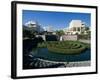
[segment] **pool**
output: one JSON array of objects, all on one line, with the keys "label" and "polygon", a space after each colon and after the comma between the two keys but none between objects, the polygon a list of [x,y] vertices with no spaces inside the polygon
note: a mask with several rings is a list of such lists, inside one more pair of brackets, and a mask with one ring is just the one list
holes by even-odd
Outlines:
[{"label": "pool", "polygon": [[29,53],[34,57],[32,58],[36,57],[41,58],[45,60],[55,61],[60,62],[69,62],[82,61],[86,61],[91,60],[91,50],[89,49],[87,49],[83,52],[79,54],[75,55],[67,55],[55,53],[48,51],[48,49],[46,48],[35,48]]}]

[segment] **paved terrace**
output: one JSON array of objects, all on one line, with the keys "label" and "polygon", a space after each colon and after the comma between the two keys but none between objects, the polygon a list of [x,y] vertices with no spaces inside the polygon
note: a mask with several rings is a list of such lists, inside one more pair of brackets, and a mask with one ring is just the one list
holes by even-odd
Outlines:
[{"label": "paved terrace", "polygon": [[81,40],[81,39],[78,41],[85,43],[89,43],[90,45],[91,41],[92,40]]},{"label": "paved terrace", "polygon": [[91,65],[91,61],[83,61],[71,62],[59,62],[46,60],[41,59],[37,59],[43,62],[48,63],[48,62],[51,63],[56,63],[54,64],[59,63],[63,63],[65,65],[63,66],[59,66],[62,67],[77,67],[86,66],[90,66]]}]

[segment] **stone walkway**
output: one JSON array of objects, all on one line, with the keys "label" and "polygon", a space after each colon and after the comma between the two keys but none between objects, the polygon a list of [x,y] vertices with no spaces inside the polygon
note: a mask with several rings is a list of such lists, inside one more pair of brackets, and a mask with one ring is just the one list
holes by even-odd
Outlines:
[{"label": "stone walkway", "polygon": [[90,66],[91,65],[91,61],[83,61],[71,62],[61,62],[51,61],[42,59],[38,59],[43,62],[45,62],[49,63],[47,62],[52,63],[56,63],[54,64],[61,63],[65,65],[63,66],[58,66],[61,67],[81,67]]},{"label": "stone walkway", "polygon": [[92,40],[78,40],[81,42],[85,43],[89,43],[90,45],[91,41]]}]

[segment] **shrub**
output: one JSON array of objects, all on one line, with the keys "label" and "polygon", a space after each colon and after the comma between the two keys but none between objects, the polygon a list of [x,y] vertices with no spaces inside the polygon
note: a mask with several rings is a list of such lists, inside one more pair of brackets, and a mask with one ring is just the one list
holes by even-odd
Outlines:
[{"label": "shrub", "polygon": [[38,43],[37,47],[39,48],[43,48],[47,47],[46,42],[41,42],[43,43]]},{"label": "shrub", "polygon": [[78,54],[85,50],[87,48],[89,48],[89,44],[83,43],[76,41],[61,41],[63,42],[55,41],[50,41],[46,42],[38,43],[38,48],[43,48],[47,47],[49,51],[56,53],[65,54]]},{"label": "shrub", "polygon": [[73,41],[65,41],[61,42],[57,42],[59,43],[58,45],[56,41],[56,43],[54,42],[52,42],[52,46],[48,44],[47,47],[49,51],[57,53],[66,54],[76,54],[80,53],[86,49],[85,45],[79,42]]}]

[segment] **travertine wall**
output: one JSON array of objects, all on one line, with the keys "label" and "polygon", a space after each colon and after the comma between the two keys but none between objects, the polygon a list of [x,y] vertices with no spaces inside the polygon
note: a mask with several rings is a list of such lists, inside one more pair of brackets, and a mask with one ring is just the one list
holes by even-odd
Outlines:
[{"label": "travertine wall", "polygon": [[76,40],[74,41],[78,40],[78,36],[76,35],[63,35],[62,38],[62,40],[66,41],[67,40]]}]

